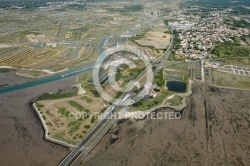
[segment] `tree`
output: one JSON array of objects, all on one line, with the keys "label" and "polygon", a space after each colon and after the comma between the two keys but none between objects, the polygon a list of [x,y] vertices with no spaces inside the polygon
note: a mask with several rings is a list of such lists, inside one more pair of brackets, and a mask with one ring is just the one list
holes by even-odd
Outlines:
[{"label": "tree", "polygon": [[164,23],[167,27],[169,23],[168,20],[165,19],[164,22]]}]

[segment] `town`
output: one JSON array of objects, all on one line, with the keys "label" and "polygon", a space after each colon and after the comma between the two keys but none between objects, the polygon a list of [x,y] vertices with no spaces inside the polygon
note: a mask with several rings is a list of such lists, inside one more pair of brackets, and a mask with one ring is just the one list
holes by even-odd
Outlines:
[{"label": "town", "polygon": [[249,166],[250,111],[250,5],[249,0],[156,0],[31,0],[0,0],[0,134],[0,157],[1,165],[17,165],[102,166],[108,165],[139,166],[194,165],[200,166],[221,165],[232,166],[236,165]]},{"label": "town", "polygon": [[212,52],[216,44],[225,43],[232,43],[236,42],[236,38],[240,38],[243,36],[249,36],[249,30],[244,28],[233,28],[229,26],[224,23],[225,21],[222,15],[231,11],[229,10],[225,10],[220,12],[219,11],[213,12],[206,16],[188,15],[183,14],[183,11],[173,11],[170,15],[177,18],[178,22],[169,22],[170,27],[176,30],[177,40],[179,39],[179,43],[177,43],[176,49],[175,53],[177,57],[181,55],[180,59],[190,60],[191,59],[201,59],[205,57],[212,57],[217,56]]}]

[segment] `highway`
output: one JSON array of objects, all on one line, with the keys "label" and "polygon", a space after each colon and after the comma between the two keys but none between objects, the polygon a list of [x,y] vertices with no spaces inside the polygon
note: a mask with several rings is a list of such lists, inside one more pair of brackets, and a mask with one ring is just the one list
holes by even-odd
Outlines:
[{"label": "highway", "polygon": [[[133,85],[127,89],[127,91],[118,99],[116,100],[119,102],[116,102],[105,111],[107,113],[106,117],[99,122],[87,135],[75,149],[71,151],[68,155],[59,165],[62,166],[69,165],[81,152],[84,147],[85,144],[107,121],[118,109],[126,100],[128,98],[123,98],[129,94],[129,92],[133,89]],[[2,94],[33,87],[55,81],[60,80],[89,72],[90,71],[94,68],[94,64],[90,64],[80,68],[76,69],[65,72],[48,77],[40,79],[30,82],[18,85],[0,89],[0,95]],[[170,51],[169,47],[168,50],[157,60],[161,60],[161,65],[160,65],[156,68],[158,69],[162,67],[162,57],[163,58],[169,55]],[[143,77],[146,72],[144,71],[138,78],[138,80],[142,77]],[[158,18],[153,18],[148,22],[152,22]],[[112,126],[108,125],[108,127],[104,129],[107,130]],[[157,70],[150,75],[152,78],[154,74]],[[173,38],[170,45],[171,48],[173,42]],[[103,44],[103,42],[100,42],[100,48]],[[106,37],[102,40],[105,41]],[[100,139],[96,139],[97,141]]]},{"label": "highway", "polygon": [[[82,157],[82,155],[80,155],[81,158],[74,162],[73,163],[73,164],[77,164],[79,161],[80,160],[88,154],[101,138],[112,126],[112,124],[118,120],[116,116],[115,117],[113,120],[114,121],[108,122],[111,124],[106,124],[107,127],[104,130],[101,135],[97,135],[94,141],[90,146],[84,153]],[[113,113],[115,113],[119,107],[121,105],[126,102],[127,99],[131,97],[131,95],[128,96],[130,97],[126,97],[133,88],[134,87],[129,87],[126,92],[123,96],[124,96],[123,100],[116,106],[114,110],[111,111],[108,115],[108,117],[111,117]],[[169,47],[168,51],[165,52],[161,58],[168,58],[169,55],[171,51],[170,52],[173,43],[174,37],[172,41],[171,40],[171,45]],[[153,77],[162,67],[162,62],[157,68],[149,77]],[[98,125],[98,129],[97,128],[95,128],[95,132],[96,134],[97,130],[100,129],[103,124],[108,120],[106,119],[105,119]],[[138,78],[137,81],[141,78],[143,77],[146,72],[145,71],[141,73]],[[148,78],[140,85],[142,86],[149,80],[151,79],[149,78]],[[84,144],[81,144],[83,146],[81,147],[77,148],[80,149],[83,147]],[[94,134],[91,133],[91,136],[95,135]],[[90,139],[90,137],[87,138]],[[67,164],[70,165],[70,163]],[[84,141],[86,144],[85,140]],[[78,154],[80,153],[79,151]],[[64,166],[63,164],[62,166]]]},{"label": "highway", "polygon": [[[82,150],[85,143],[96,133],[109,118],[113,118],[111,116],[116,112],[120,105],[122,105],[123,102],[125,102],[125,100],[120,100],[124,97],[123,96],[116,100],[120,101],[117,105],[113,105],[106,109],[105,113],[108,113],[98,125],[94,127],[92,131],[88,134],[74,150],[70,152],[66,158],[64,158],[64,160],[58,165],[61,166],[70,165],[77,156],[81,151]],[[129,92],[126,92],[124,96],[127,96],[125,95]]]},{"label": "highway", "polygon": [[[82,141],[77,147],[66,156],[59,165],[60,166],[66,166],[71,164],[77,157],[82,151],[86,142],[102,127],[107,120],[109,118],[118,110],[119,106],[120,106],[130,97],[126,98],[124,97],[132,90],[134,85],[132,86],[127,88],[127,90],[119,99],[115,100],[120,102],[119,103],[115,105],[114,104],[108,108],[105,112],[106,113],[107,112],[108,113],[106,117],[96,126],[94,128]],[[169,46],[167,50],[162,56],[158,58],[155,62],[160,60],[160,64],[153,73],[151,73],[150,77],[153,77],[155,73],[157,73],[162,67],[165,58],[166,60],[171,52],[171,49],[173,45],[174,39],[174,35],[173,35]],[[87,153],[93,148],[96,143],[100,140],[103,135],[101,135],[95,139],[95,141],[92,145],[94,146],[89,148],[91,149],[87,151]],[[147,71],[143,71],[139,76],[137,79],[137,81],[141,78],[143,77],[146,72]],[[105,127],[105,131],[109,131],[107,130],[112,126],[108,124],[106,129]],[[151,78],[147,78],[142,85],[143,85]]]}]

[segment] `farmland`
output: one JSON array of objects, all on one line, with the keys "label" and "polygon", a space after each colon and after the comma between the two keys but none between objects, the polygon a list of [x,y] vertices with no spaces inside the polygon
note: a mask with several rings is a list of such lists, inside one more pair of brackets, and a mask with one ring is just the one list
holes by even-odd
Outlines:
[{"label": "farmland", "polygon": [[[31,10],[11,10],[1,11],[0,20],[4,20],[9,17],[8,21],[1,23],[0,34],[0,66],[11,66],[26,69],[26,70],[17,70],[18,74],[28,77],[40,77],[50,75],[40,71],[60,72],[70,68],[78,67],[90,62],[94,62],[103,49],[103,48],[115,46],[118,44],[124,44],[130,41],[130,36],[146,29],[150,25],[146,25],[141,28],[135,27],[135,24],[143,23],[143,19],[151,18],[148,16],[144,16],[142,11],[150,9],[139,5],[130,5],[130,3],[126,4],[123,10],[110,10],[110,7],[103,4],[95,4],[91,3],[83,7],[89,10],[77,10],[73,8],[65,8],[61,9],[47,8],[45,9],[35,8]],[[114,3],[114,8],[120,9],[120,3]],[[150,49],[145,51],[149,54],[153,54]],[[105,36],[110,36],[103,41],[100,43]],[[36,72],[28,72],[27,70],[33,70]],[[134,13],[124,14],[130,11]],[[136,8],[140,11],[135,11]],[[125,34],[125,32],[130,34]]]},{"label": "farmland", "polygon": [[131,38],[131,42],[132,41],[139,46],[145,50],[147,54],[155,56],[157,56],[161,55],[170,43],[171,37],[171,35],[169,31],[168,32],[168,28],[163,25],[159,25],[151,29],[147,29],[147,30]]}]

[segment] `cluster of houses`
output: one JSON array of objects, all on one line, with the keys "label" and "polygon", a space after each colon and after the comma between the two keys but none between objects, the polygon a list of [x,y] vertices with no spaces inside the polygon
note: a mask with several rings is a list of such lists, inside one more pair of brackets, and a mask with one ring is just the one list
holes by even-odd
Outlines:
[{"label": "cluster of houses", "polygon": [[[70,1],[53,1],[53,0],[46,2],[42,3],[38,1],[37,5],[36,2],[33,2],[31,3],[35,5],[33,6],[41,6],[37,8],[40,9],[44,9],[53,8],[66,7],[70,5],[80,5],[84,6],[84,2],[86,1],[68,0]],[[11,4],[10,7],[0,8],[0,11],[8,9],[19,9],[26,8],[26,7],[25,3],[17,4],[16,5],[14,1],[12,6]],[[40,3],[42,4],[39,4]],[[42,6],[43,5],[45,6]]]},{"label": "cluster of houses", "polygon": [[178,48],[175,53],[184,56],[185,59],[196,59],[201,58],[205,56],[215,56],[210,52],[214,49],[215,43],[235,42],[235,37],[240,37],[244,35],[249,35],[249,30],[242,28],[235,28],[233,29],[229,26],[224,23],[224,20],[220,12],[214,12],[206,16],[202,16],[186,15],[179,11],[175,11],[171,13],[171,16],[178,18],[179,22],[173,22],[169,23],[169,26],[177,31],[180,39],[180,44]]}]

